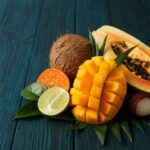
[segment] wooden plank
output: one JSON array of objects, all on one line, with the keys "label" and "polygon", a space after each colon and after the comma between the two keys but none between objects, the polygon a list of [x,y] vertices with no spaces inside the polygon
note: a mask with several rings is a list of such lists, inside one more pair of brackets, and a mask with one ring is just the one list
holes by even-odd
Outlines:
[{"label": "wooden plank", "polygon": [[79,1],[81,0],[76,0],[76,33],[79,34],[84,35],[82,36],[88,37],[88,29],[92,31],[93,30],[95,30],[101,26],[107,24],[111,24],[111,22],[108,9],[107,1],[103,0],[99,1],[98,0],[93,2],[94,1],[89,0],[85,0]]},{"label": "wooden plank", "polygon": [[[5,15],[1,23],[0,34],[0,42],[1,40],[0,49],[0,57],[1,55],[0,64],[0,83],[1,81],[0,90],[0,150],[10,150],[12,146],[12,143],[16,126],[16,122],[11,120],[14,118],[15,113],[19,107],[21,99],[19,95],[20,91],[23,87],[26,79],[31,52],[32,45],[33,41],[40,8],[41,2],[36,0],[32,1],[28,0],[24,1],[14,0],[9,2],[9,4]],[[30,32],[26,32],[27,29]]]},{"label": "wooden plank", "polygon": [[147,29],[149,29],[150,19],[149,11],[150,9],[150,1],[146,0],[148,1],[143,0],[139,0],[139,2],[142,8],[142,10],[144,14],[144,15],[147,19],[148,24],[146,24],[146,30],[148,30],[148,32],[145,32],[144,30],[144,34],[142,30],[142,32],[141,32],[143,36],[142,41],[143,39],[145,43],[146,41],[146,45],[147,43],[150,47],[150,41],[148,37],[150,36],[149,30]]},{"label": "wooden plank", "polygon": [[[32,55],[31,60],[29,67],[26,83],[27,84],[36,80],[38,76],[44,69],[48,67],[48,60],[49,50],[52,43],[60,33],[63,34],[67,32],[73,32],[74,28],[74,19],[72,16],[74,9],[74,3],[69,1],[70,0],[64,1],[63,0],[53,1],[45,0],[42,7],[35,41],[32,51]],[[64,149],[69,150],[73,149],[73,133],[66,130],[69,128],[70,124],[63,121],[54,121],[56,120],[49,121],[45,118],[41,119],[19,121],[17,125],[16,131],[13,144],[12,149],[16,150],[25,149],[48,150],[50,149],[55,150],[55,149],[60,150]]]},{"label": "wooden plank", "polygon": [[[136,1],[136,0],[131,1],[127,0],[121,1],[117,0],[105,1],[79,1],[77,0],[77,10],[76,14],[77,19],[76,23],[76,33],[78,33],[87,37],[88,33],[88,30],[87,32],[88,27],[92,30],[104,24],[108,24],[113,25],[127,31],[147,43],[149,43],[148,39],[150,30],[149,29],[149,19],[145,14],[145,9],[148,12],[150,6],[146,0],[146,2],[148,6],[144,8],[142,7],[141,9],[141,3]],[[106,144],[104,147],[101,147],[94,133],[91,129],[86,129],[85,131],[81,132],[76,132],[75,135],[75,149],[79,150],[84,149],[90,150],[91,149],[111,149],[120,150],[125,149],[123,150],[129,149],[127,150],[134,149],[143,149],[142,146],[143,146],[141,138],[144,139],[144,145],[145,143],[144,149],[149,149],[148,136],[148,135],[145,136],[140,133],[133,130],[135,137],[135,141],[134,145],[130,143],[125,135],[123,133],[123,142],[119,143],[113,135],[110,135]],[[148,132],[149,134],[149,129],[145,128]],[[143,9],[143,11],[140,10]],[[147,14],[148,17],[148,13]]]},{"label": "wooden plank", "polygon": [[[146,43],[149,43],[149,40],[147,36],[150,35],[149,24],[149,19],[146,15],[145,11],[146,11],[142,4],[140,0],[132,0],[134,1],[124,0],[123,2],[115,1],[117,0],[113,0],[109,2],[109,4],[110,12],[112,20],[112,25],[113,25],[122,29],[126,31],[136,37],[142,40]],[[148,4],[147,6],[149,6]]]},{"label": "wooden plank", "polygon": [[6,14],[9,7],[10,1],[11,0],[1,0],[0,3],[0,26],[1,24],[2,23],[4,18],[5,18],[5,14]]},{"label": "wooden plank", "polygon": [[[109,3],[112,20],[112,24],[115,26],[119,27],[133,35],[138,38],[142,41],[148,44],[149,43],[150,45],[149,39],[150,39],[149,20],[150,22],[147,12],[149,10],[150,4],[148,1],[142,1],[146,3],[143,4],[140,0],[139,1],[135,0],[130,1],[128,0],[124,0],[124,3],[122,2],[119,3],[119,0],[118,3],[114,0],[113,0]],[[143,149],[147,150],[150,149],[150,144],[148,138],[150,135],[150,128],[146,127],[147,134],[146,135],[135,129],[133,132],[135,137],[135,141],[133,145],[133,149]],[[127,9],[123,9],[127,7],[124,6],[128,6]]]}]

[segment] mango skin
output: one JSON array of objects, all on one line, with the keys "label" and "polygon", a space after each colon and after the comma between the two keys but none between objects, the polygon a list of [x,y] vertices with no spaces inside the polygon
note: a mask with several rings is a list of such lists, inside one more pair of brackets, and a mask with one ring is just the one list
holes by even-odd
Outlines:
[{"label": "mango skin", "polygon": [[73,87],[70,92],[71,98],[70,103],[74,108],[72,109],[72,113],[76,119],[82,122],[88,123],[91,124],[102,124],[107,122],[114,118],[120,109],[124,101],[125,95],[126,97],[127,85],[126,80],[123,72],[119,66],[118,68],[114,60],[112,59],[105,60],[102,56],[96,56],[91,58],[93,59],[85,61],[81,66],[80,66],[73,84]]}]

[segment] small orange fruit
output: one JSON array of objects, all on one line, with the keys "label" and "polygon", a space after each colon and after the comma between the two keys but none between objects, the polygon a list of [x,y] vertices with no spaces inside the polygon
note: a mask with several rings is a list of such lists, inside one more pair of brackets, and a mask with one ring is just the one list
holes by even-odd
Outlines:
[{"label": "small orange fruit", "polygon": [[58,69],[54,68],[49,68],[45,70],[39,75],[39,76],[37,80],[37,82],[44,84],[45,86],[49,88],[54,87],[60,87],[66,90],[67,91],[68,91],[70,87],[70,83],[69,79],[65,73]]}]

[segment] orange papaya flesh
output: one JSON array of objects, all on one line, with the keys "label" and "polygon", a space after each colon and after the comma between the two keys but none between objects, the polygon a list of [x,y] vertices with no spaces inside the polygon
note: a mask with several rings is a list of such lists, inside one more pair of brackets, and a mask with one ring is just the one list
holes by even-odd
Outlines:
[{"label": "orange papaya flesh", "polygon": [[150,93],[150,47],[149,47],[145,44],[136,38],[125,32],[121,30],[111,26],[105,25],[100,28],[92,33],[99,47],[101,46],[103,40],[102,39],[108,34],[106,45],[105,53],[104,55],[105,59],[112,58],[116,58],[117,56],[117,54],[114,47],[116,46],[122,50],[120,51],[124,51],[126,50],[130,47],[140,44],[137,48],[136,48],[128,55],[130,59],[127,59],[131,61],[124,62],[124,64],[120,66],[121,68],[124,72],[127,82],[132,86],[140,90],[145,92]]},{"label": "orange papaya flesh", "polygon": [[[115,61],[112,59],[105,60],[102,56],[97,56],[92,58],[90,63],[90,60],[85,61],[79,68],[77,75],[77,76],[74,81],[73,88],[71,88],[70,93],[71,97],[70,104],[74,106],[72,113],[77,120],[85,122],[91,124],[100,124],[105,123],[112,119],[117,113],[121,107],[123,103],[126,93],[126,89],[127,85],[126,84],[125,77],[121,69],[117,67]],[[89,79],[91,79],[90,81],[86,80],[85,81],[85,77],[87,80],[86,73]],[[84,69],[84,74],[83,72]]]}]

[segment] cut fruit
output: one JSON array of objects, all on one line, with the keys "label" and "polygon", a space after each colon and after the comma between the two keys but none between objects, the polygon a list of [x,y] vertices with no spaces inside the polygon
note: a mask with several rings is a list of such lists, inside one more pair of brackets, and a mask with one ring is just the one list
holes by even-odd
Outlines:
[{"label": "cut fruit", "polygon": [[[77,73],[77,76],[74,81],[73,86],[70,91],[71,98],[70,101],[70,105],[74,106],[72,112],[74,116],[77,120],[85,122],[91,124],[100,124],[105,123],[113,118],[117,113],[121,107],[123,103],[126,93],[126,88],[127,86],[125,77],[123,74],[122,70],[116,66],[116,62],[114,60],[110,59],[106,60],[101,56],[96,56],[82,64]],[[94,62],[96,64],[96,68],[94,64]]]},{"label": "cut fruit", "polygon": [[150,48],[139,40],[127,33],[117,28],[110,26],[106,25],[104,26],[103,26],[97,30],[92,32],[93,35],[99,47],[101,47],[103,41],[102,39],[108,34],[104,56],[105,59],[112,58],[114,59],[115,58],[130,47],[137,45],[140,45],[134,49],[128,56],[120,67],[124,72],[128,83],[134,87],[140,90],[145,92],[150,93]]},{"label": "cut fruit", "polygon": [[63,112],[67,107],[69,103],[69,93],[65,90],[63,88],[57,87],[52,87],[54,88],[50,88],[43,93],[40,97],[38,101],[38,107],[41,112],[42,113],[49,116],[54,116],[59,114]]},{"label": "cut fruit", "polygon": [[121,99],[122,98],[123,99],[125,95],[125,92],[123,91],[126,91],[125,87],[122,86],[122,83],[113,81],[106,81],[103,88],[105,92],[106,91],[114,93],[114,95],[119,95]]},{"label": "cut fruit", "polygon": [[120,108],[123,103],[123,101],[119,96],[114,93],[108,92],[110,91],[105,90],[102,94],[102,95],[101,99],[105,102],[109,103],[117,107],[118,108]]},{"label": "cut fruit", "polygon": [[51,68],[47,69],[40,74],[37,80],[37,82],[44,84],[45,86],[49,88],[54,87],[59,87],[63,88],[68,91],[70,87],[70,83],[69,79],[65,73],[58,69],[54,68]]},{"label": "cut fruit", "polygon": [[119,68],[118,66],[116,70],[115,68],[108,77],[108,81],[114,81],[119,82],[123,85],[127,83],[125,82],[127,82],[124,74],[120,66],[121,66],[120,64]]},{"label": "cut fruit", "polygon": [[99,119],[101,123],[101,124],[105,123],[110,120],[109,116],[108,116],[102,112],[99,112]]},{"label": "cut fruit", "polygon": [[86,121],[91,123],[92,124],[98,124],[99,122],[99,118],[98,111],[88,108],[86,112]]},{"label": "cut fruit", "polygon": [[89,93],[91,89],[91,84],[88,80],[85,84],[82,80],[80,80],[77,78],[76,77],[74,84],[73,82],[73,86],[77,89],[81,91],[84,91],[84,93]]},{"label": "cut fruit", "polygon": [[117,114],[118,110],[114,105],[108,103],[103,101],[101,104],[100,109],[102,112],[109,116],[109,119],[111,116],[111,119]]},{"label": "cut fruit", "polygon": [[79,95],[81,96],[77,95],[73,95],[75,96],[72,96],[70,103],[70,105],[74,106],[75,105],[87,106],[88,102],[88,100],[89,96],[85,95]]},{"label": "cut fruit", "polygon": [[85,119],[86,115],[85,117],[87,108],[83,106],[77,105],[76,107],[72,109],[72,113],[75,117],[76,115],[76,119],[83,122],[86,122],[86,117]]},{"label": "cut fruit", "polygon": [[100,63],[105,60],[103,59],[105,58],[98,56],[94,56],[96,57],[92,57],[92,59],[95,63],[98,68],[99,68]]},{"label": "cut fruit", "polygon": [[87,60],[80,66],[79,67],[80,69],[84,69],[83,68],[87,70],[92,77],[94,76],[96,70],[98,70],[98,68],[93,60],[91,61],[92,60]]},{"label": "cut fruit", "polygon": [[98,111],[99,110],[100,100],[100,99],[92,97],[92,96],[89,97],[88,106],[89,108],[94,109]]}]

